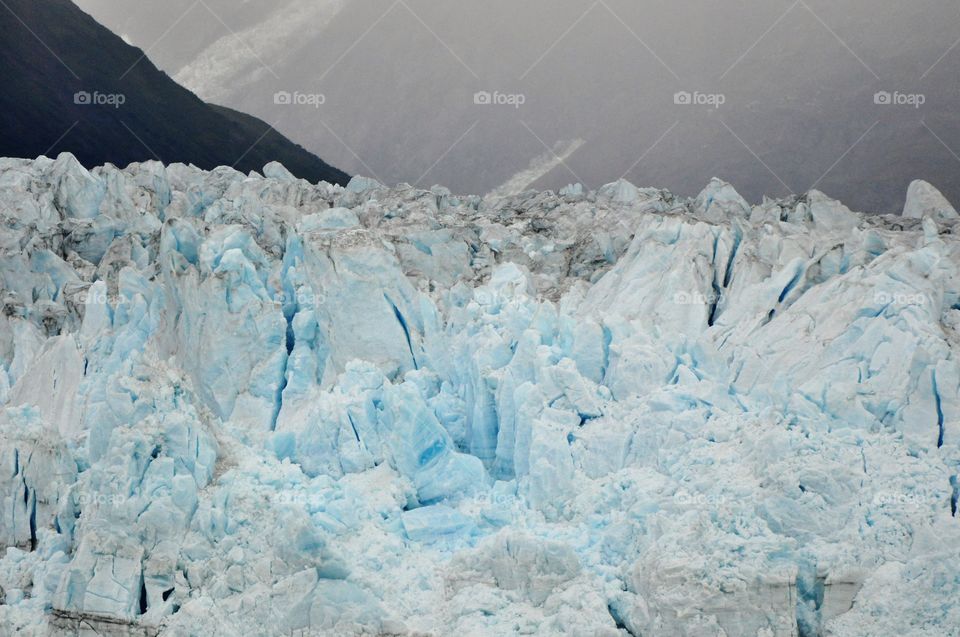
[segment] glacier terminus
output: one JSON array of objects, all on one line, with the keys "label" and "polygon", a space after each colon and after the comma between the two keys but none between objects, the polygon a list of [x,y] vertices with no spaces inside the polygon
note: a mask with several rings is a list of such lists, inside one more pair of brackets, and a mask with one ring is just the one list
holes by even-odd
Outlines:
[{"label": "glacier terminus", "polygon": [[277,162],[251,174],[153,162],[87,170],[70,154],[0,162],[0,635],[181,637],[298,636],[859,637],[948,637],[960,634],[960,372],[960,215],[930,183],[913,182],[903,215],[860,214],[818,191],[752,205],[717,178],[694,199],[618,181],[592,191],[576,184],[557,191],[465,196],[354,177],[347,187],[298,180]]}]

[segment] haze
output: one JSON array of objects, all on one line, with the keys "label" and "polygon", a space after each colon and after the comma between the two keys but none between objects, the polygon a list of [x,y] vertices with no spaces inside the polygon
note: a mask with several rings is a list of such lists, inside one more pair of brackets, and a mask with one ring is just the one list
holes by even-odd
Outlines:
[{"label": "haze", "polygon": [[955,203],[960,202],[960,6],[953,0],[919,0],[909,3],[869,0],[596,1],[488,0],[479,4],[445,0],[149,0],[134,4],[103,0],[78,0],[80,7],[145,51],[150,59],[201,97],[257,115],[327,161],[351,173],[371,175],[387,183],[443,184],[458,192],[484,193],[496,188],[558,188],[572,181],[595,187],[623,176],[638,185],[664,187],[683,195],[695,195],[714,175],[731,182],[751,201],[819,189],[862,211],[899,212],[909,182],[920,177],[936,185]]}]

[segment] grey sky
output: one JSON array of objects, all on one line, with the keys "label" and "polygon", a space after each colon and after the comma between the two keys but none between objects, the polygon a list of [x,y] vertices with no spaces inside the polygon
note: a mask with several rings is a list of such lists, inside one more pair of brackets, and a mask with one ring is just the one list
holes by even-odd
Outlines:
[{"label": "grey sky", "polygon": [[[461,192],[484,192],[502,184],[533,163],[550,171],[534,185],[553,189],[577,180],[594,187],[624,175],[634,182],[694,195],[714,175],[729,180],[749,199],[817,188],[863,210],[892,211],[899,207],[910,179],[926,178],[960,204],[960,5],[954,0],[917,0],[911,3],[871,0],[597,0],[489,0],[469,3],[451,0],[144,0],[135,4],[105,0],[78,0],[80,6],[143,49],[158,65],[204,98],[253,113],[329,161],[350,172],[373,175],[387,182],[442,183]],[[562,161],[545,161],[557,143],[567,154]],[[491,92],[491,104],[475,103],[476,92]],[[676,103],[676,93],[690,92],[692,104]],[[290,105],[275,95],[291,94]]]}]

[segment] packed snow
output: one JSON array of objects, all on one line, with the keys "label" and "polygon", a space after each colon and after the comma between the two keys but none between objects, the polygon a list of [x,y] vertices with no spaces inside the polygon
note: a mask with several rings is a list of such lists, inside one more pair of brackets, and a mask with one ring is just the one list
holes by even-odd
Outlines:
[{"label": "packed snow", "polygon": [[903,216],[855,213],[820,192],[751,206],[730,185],[716,179],[694,200],[620,181],[600,188],[467,197],[355,177],[346,188],[297,180],[276,163],[255,174],[152,163],[87,170],[67,153],[55,159],[0,160],[0,583],[2,635],[244,636],[495,635],[814,637],[957,635],[960,628],[960,370],[953,350],[960,325],[960,216],[931,184],[914,183]]}]

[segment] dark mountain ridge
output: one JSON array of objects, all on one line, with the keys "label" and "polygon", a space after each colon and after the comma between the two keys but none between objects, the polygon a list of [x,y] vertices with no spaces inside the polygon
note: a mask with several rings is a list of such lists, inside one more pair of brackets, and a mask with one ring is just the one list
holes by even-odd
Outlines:
[{"label": "dark mountain ridge", "polygon": [[131,46],[67,0],[0,0],[0,63],[4,80],[0,98],[0,156],[31,158],[68,151],[87,167],[110,163],[121,166],[150,159],[193,164],[208,170],[224,164],[242,172],[259,171],[269,161],[280,161],[293,175],[315,182],[345,183],[350,177],[278,133],[272,124],[228,108],[207,104],[155,67],[141,49]]}]

